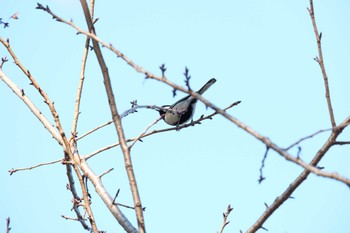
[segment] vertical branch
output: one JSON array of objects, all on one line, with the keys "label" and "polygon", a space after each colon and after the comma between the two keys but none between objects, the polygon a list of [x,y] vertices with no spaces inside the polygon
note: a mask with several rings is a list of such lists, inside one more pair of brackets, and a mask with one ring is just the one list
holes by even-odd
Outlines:
[{"label": "vertical branch", "polygon": [[81,67],[79,84],[78,84],[76,100],[72,126],[71,132],[73,133],[76,132],[77,128],[78,119],[80,112],[79,113],[81,98],[82,92],[85,76],[85,71],[86,63],[88,55],[89,49],[90,38],[87,37],[86,40],[83,55]]},{"label": "vertical branch", "polygon": [[[117,132],[121,147],[124,157],[125,166],[128,177],[131,190],[134,202],[135,209],[139,232],[142,233],[146,232],[141,201],[132,164],[130,153],[126,140],[121,122],[120,116],[118,112],[112,88],[107,66],[105,62],[98,42],[94,40],[92,40],[93,45],[95,53],[102,71],[105,86],[109,104],[111,111],[113,121]],[[89,31],[93,34],[95,34],[95,31],[89,11],[85,0],[80,0],[85,17],[88,27]]]},{"label": "vertical branch", "polygon": [[[80,80],[78,86],[76,100],[74,113],[73,120],[72,128],[71,132],[73,133],[76,132],[79,114],[80,114],[79,110],[80,108],[81,96],[84,82],[85,76],[85,69],[88,55],[89,51],[90,38],[88,37],[87,36],[85,43],[85,45],[82,60],[80,75]],[[91,0],[90,3],[90,14],[93,19],[94,11],[94,0]]]},{"label": "vertical branch", "polygon": [[322,51],[321,43],[322,33],[319,33],[317,27],[315,17],[313,4],[313,0],[310,0],[310,8],[308,8],[308,11],[310,15],[315,35],[317,43],[319,56],[314,59],[319,65],[321,69],[324,81],[325,89],[326,94],[325,95],[327,102],[330,118],[333,129],[336,125],[333,110],[331,102],[330,92],[329,87],[327,74],[325,69]]},{"label": "vertical branch", "polygon": [[[85,44],[81,67],[79,84],[78,85],[77,94],[75,103],[75,107],[73,119],[72,127],[71,131],[74,138],[78,134],[74,133],[77,131],[78,118],[80,113],[79,111],[80,107],[81,97],[83,87],[85,76],[85,69],[89,48],[90,38],[87,38]],[[73,195],[74,200],[78,200],[78,195],[74,185],[74,178],[72,175],[72,169],[70,165],[67,165],[66,168],[69,184],[69,188]],[[73,208],[76,213],[77,213],[78,219],[86,230],[90,228],[86,228],[86,224],[80,212],[79,207],[80,206],[74,205],[73,204]]]},{"label": "vertical branch", "polygon": [[229,215],[233,209],[231,206],[232,205],[228,205],[227,209],[225,213],[223,213],[223,223],[219,233],[223,233],[225,228],[230,222],[231,221],[227,221],[227,219]]},{"label": "vertical branch", "polygon": [[[72,131],[72,137],[76,137],[77,133],[76,134],[77,128],[78,120],[80,112],[80,106],[81,98],[83,87],[85,76],[85,70],[89,49],[90,39],[91,38],[87,37],[85,43],[85,45],[82,60],[79,83],[77,90],[77,94],[75,103],[75,107],[73,119],[71,133]],[[74,185],[74,179],[72,175],[72,170],[70,165],[67,165],[66,167],[70,190],[72,192],[74,200],[77,200],[78,196],[77,192]],[[85,229],[89,229],[86,224],[83,218],[77,205],[74,204],[73,207],[78,217],[78,219],[81,223]],[[93,10],[94,0],[91,0],[91,5],[90,12],[91,10],[91,15],[93,15]],[[94,222],[94,221],[92,223],[96,224]],[[97,226],[96,229],[97,231]]]}]

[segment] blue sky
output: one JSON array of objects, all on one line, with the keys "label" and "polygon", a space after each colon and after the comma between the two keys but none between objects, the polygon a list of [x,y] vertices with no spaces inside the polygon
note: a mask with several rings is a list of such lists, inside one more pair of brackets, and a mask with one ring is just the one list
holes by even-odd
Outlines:
[{"label": "blue sky", "polygon": [[[96,24],[98,36],[113,45],[142,67],[156,74],[160,74],[159,66],[164,63],[167,68],[166,75],[173,82],[184,85],[184,68],[188,67],[192,76],[191,85],[194,89],[199,88],[213,76],[218,80],[203,96],[222,108],[239,99],[241,104],[228,112],[282,147],[286,147],[302,137],[330,126],[322,76],[318,65],[313,59],[318,53],[311,21],[307,9],[309,1],[221,1],[180,1],[168,3],[161,1],[116,1],[108,5],[97,1],[95,15],[99,20]],[[145,215],[146,228],[150,232],[216,232],[221,228],[222,214],[229,203],[234,209],[225,232],[246,231],[266,209],[264,203],[271,204],[301,172],[301,168],[270,151],[264,170],[265,182],[258,184],[260,163],[265,151],[265,146],[222,117],[218,116],[192,128],[150,136],[132,149],[132,158],[143,204],[146,208]],[[11,217],[12,232],[84,232],[80,224],[62,219],[61,215],[73,216],[70,192],[65,189],[67,181],[64,165],[56,164],[10,175],[6,172],[12,168],[25,167],[62,158],[62,150],[40,123],[5,84],[0,83],[0,107],[1,149],[0,176],[3,186],[0,202],[0,226],[5,227],[5,217]],[[0,17],[5,19],[19,11],[19,21],[10,20],[10,28],[0,29],[1,38],[9,38],[13,49],[55,103],[66,132],[70,131],[85,39],[68,26],[53,21],[49,15],[35,9],[37,3],[23,0],[0,0]],[[339,182],[310,175],[287,202],[263,225],[271,232],[349,232],[349,188]],[[350,114],[349,44],[350,30],[348,26],[350,5],[348,1],[315,1],[315,11],[318,28],[322,32],[323,52],[328,75],[335,117],[338,124]],[[103,52],[108,66],[119,111],[130,109],[130,101],[137,99],[139,104],[170,104],[185,95],[179,92],[174,100],[170,88],[159,82],[146,79],[105,48]],[[78,131],[79,135],[109,120],[110,114],[101,73],[94,54],[90,53],[87,69]],[[131,205],[132,201],[120,149],[116,148],[95,156],[89,163],[98,175],[113,167],[114,171],[102,178],[112,196],[120,187],[119,202]],[[4,65],[3,71],[18,84],[52,122],[49,111],[40,97],[14,64],[4,48],[0,45],[0,57],[7,56],[10,61]],[[336,171],[349,178],[350,146],[336,146],[331,149],[320,163],[328,171]],[[57,14],[86,29],[79,1],[41,1]],[[84,155],[117,141],[113,125],[79,141],[79,152]],[[134,137],[159,116],[155,111],[141,110],[137,113],[127,116],[123,121],[127,137]],[[109,232],[120,232],[120,228],[90,185],[93,209],[99,229]],[[327,132],[302,143],[301,157],[306,161],[310,160],[329,136]],[[213,111],[198,103],[195,118]],[[133,210],[123,209],[125,213],[136,226]],[[345,129],[339,140],[349,140],[349,129]],[[161,121],[153,129],[168,127]],[[295,147],[290,153],[298,153]]]}]

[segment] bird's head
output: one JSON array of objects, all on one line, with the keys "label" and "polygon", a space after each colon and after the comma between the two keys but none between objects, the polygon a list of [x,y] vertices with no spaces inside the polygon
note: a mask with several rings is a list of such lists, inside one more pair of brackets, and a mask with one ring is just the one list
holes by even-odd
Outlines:
[{"label": "bird's head", "polygon": [[157,110],[161,116],[163,116],[164,119],[164,116],[168,108],[169,110],[170,106],[171,105],[163,105],[161,108],[157,109]]}]

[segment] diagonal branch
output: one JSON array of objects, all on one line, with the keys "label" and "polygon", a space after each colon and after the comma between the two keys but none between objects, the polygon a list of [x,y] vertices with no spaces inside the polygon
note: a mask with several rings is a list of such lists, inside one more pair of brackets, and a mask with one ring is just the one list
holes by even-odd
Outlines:
[{"label": "diagonal branch", "polygon": [[138,141],[142,138],[140,137],[143,137],[150,128],[162,119],[162,116],[161,116],[145,128],[143,132],[140,135],[133,139],[133,140],[130,146],[129,145],[129,150],[131,150],[131,149],[136,143]]},{"label": "diagonal branch", "polygon": [[330,129],[323,129],[318,131],[314,133],[304,137],[300,139],[283,150],[289,151],[287,150],[289,150],[293,147],[297,145],[303,141],[311,138],[321,133],[332,130],[332,128],[328,128]]},{"label": "diagonal branch", "polygon": [[[89,31],[85,31],[73,23],[73,21],[68,21],[60,17],[53,12],[52,11],[48,6],[44,7],[42,4],[38,3],[38,6],[35,8],[46,12],[52,16],[52,18],[59,22],[69,25],[77,31],[77,34],[82,34],[89,37],[90,38],[94,41],[113,52],[114,53],[120,58],[122,59],[136,71],[143,74],[148,78],[154,79],[158,81],[160,81],[172,87],[173,88],[189,94],[190,94],[195,97],[199,95],[195,93],[183,87],[172,82],[165,78],[164,73],[162,76],[158,76],[145,69],[138,65],[129,58],[123,53],[112,45],[113,44],[107,43],[105,42],[101,39],[93,32]],[[89,28],[93,27],[93,26],[92,22],[89,27]],[[109,71],[105,71],[103,72],[107,72]],[[194,93],[193,95],[191,94]]]},{"label": "diagonal branch", "polygon": [[[306,179],[311,172],[310,170],[305,169],[289,186],[270,206],[268,206],[264,213],[260,217],[247,231],[247,233],[251,233],[255,232],[261,228],[262,228],[265,221],[285,202],[292,194]],[[350,124],[350,117],[348,117],[338,126],[336,130],[333,131],[327,140],[321,148],[316,154],[313,159],[309,164],[310,166],[315,167],[327,152],[335,143],[337,138],[340,134],[344,128]]]},{"label": "diagonal branch", "polygon": [[[82,178],[78,165],[76,163],[80,161],[75,159],[72,153],[71,147],[66,136],[60,121],[59,116],[54,106],[54,103],[50,100],[48,96],[40,86],[30,72],[24,66],[19,60],[11,48],[9,43],[1,40],[13,58],[15,63],[22,71],[27,77],[31,83],[38,92],[43,97],[44,101],[48,106],[56,124],[57,131],[51,131],[47,128],[50,132],[55,134],[54,138],[58,138],[59,142],[63,147],[66,160],[75,161],[71,164],[66,164],[68,179],[70,183],[70,189],[74,197],[75,198],[79,198],[75,189],[73,176],[71,170],[72,165],[77,176],[82,190],[85,207],[89,215],[91,226],[94,233],[98,232],[90,206],[89,197]],[[75,211],[79,219],[81,219],[81,215],[78,208],[74,208]],[[81,222],[84,228],[88,230],[89,228],[82,219]],[[24,91],[21,91],[20,95],[16,93],[23,101]],[[0,71],[0,76],[3,76],[5,79],[5,75]]]},{"label": "diagonal branch", "polygon": [[[44,126],[51,134],[56,141],[61,145],[63,145],[63,142],[61,137],[58,132],[52,124],[48,120],[43,113],[39,110],[25,93],[25,89],[20,89],[12,80],[5,75],[1,69],[0,70],[0,77],[4,83],[6,83],[11,90],[23,101],[32,112]],[[11,48],[9,42],[0,37],[0,42],[6,47],[8,51],[15,61],[17,61],[18,60]]]},{"label": "diagonal branch", "polygon": [[104,127],[112,123],[114,121],[109,121],[101,125],[96,127],[89,131],[85,133],[81,136],[80,136],[76,139],[79,140],[92,133],[98,130],[99,129]]},{"label": "diagonal branch", "polygon": [[62,138],[54,127],[48,120],[42,112],[38,109],[27,95],[25,95],[24,90],[19,88],[12,80],[5,75],[1,69],[0,70],[0,79],[6,84],[7,84],[10,89],[20,98],[44,126],[51,134],[56,141],[61,145],[63,144]]}]

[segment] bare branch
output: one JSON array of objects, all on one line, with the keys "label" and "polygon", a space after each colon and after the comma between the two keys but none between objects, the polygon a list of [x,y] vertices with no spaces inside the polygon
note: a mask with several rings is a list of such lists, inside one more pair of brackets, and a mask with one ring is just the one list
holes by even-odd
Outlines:
[{"label": "bare branch", "polygon": [[328,128],[330,129],[323,129],[316,132],[312,134],[302,138],[297,141],[286,148],[284,150],[288,151],[289,150],[293,147],[297,145],[303,141],[311,138],[321,133],[332,130],[332,128]]},{"label": "bare branch", "polygon": [[99,179],[100,179],[105,175],[114,170],[114,168],[110,168],[110,169],[100,175],[99,174]]},{"label": "bare branch", "polygon": [[350,143],[350,141],[337,141],[333,144],[336,145],[349,145]]},{"label": "bare branch", "polygon": [[76,132],[78,122],[78,118],[80,113],[79,111],[80,107],[81,98],[83,87],[84,82],[85,78],[85,70],[87,58],[88,56],[90,39],[88,36],[86,39],[85,46],[83,54],[82,63],[81,65],[80,78],[77,90],[77,94],[75,103],[75,107],[72,126],[71,132]]},{"label": "bare branch", "polygon": [[115,218],[126,231],[132,233],[137,233],[137,231],[118,207],[117,205],[113,205],[113,200],[112,198],[106,190],[100,178],[96,175],[94,173],[88,165],[84,159],[82,159],[80,165],[83,172],[86,177],[90,180],[94,187],[97,193],[101,198],[112,214]]},{"label": "bare branch", "polygon": [[[75,108],[73,119],[72,128],[71,132],[76,132],[77,125],[80,112],[79,113],[81,98],[83,87],[85,76],[85,69],[88,55],[90,47],[90,39],[91,38],[87,37],[85,43],[84,49],[81,66],[80,75],[80,80],[78,85],[77,92]],[[95,2],[94,0],[90,0],[90,14],[93,20],[94,10],[94,6]]]},{"label": "bare branch", "polygon": [[109,121],[105,123],[99,126],[98,126],[82,135],[82,136],[79,137],[75,140],[79,140],[88,135],[98,130],[99,129],[100,129],[112,123],[114,121]]},{"label": "bare branch", "polygon": [[[75,183],[73,174],[72,170],[72,166],[68,165],[66,165],[66,172],[68,179],[69,184],[67,185],[67,189],[72,193],[73,199],[73,200],[77,200],[80,199],[80,198],[77,191],[75,187]],[[91,229],[87,224],[84,217],[83,217],[81,213],[78,205],[73,205],[73,209],[77,216],[77,218],[76,218],[81,224],[85,230],[89,230],[90,231]]]},{"label": "bare branch", "polygon": [[[61,215],[61,217],[67,220],[80,221],[78,218],[73,218],[65,215]],[[86,219],[83,220],[86,221]]]},{"label": "bare branch", "polygon": [[113,200],[113,204],[115,204],[115,201],[118,196],[120,192],[120,189],[118,189],[116,194]]},{"label": "bare branch", "polygon": [[[118,143],[115,143],[102,148],[95,151],[85,156],[84,157],[85,160],[87,160],[94,156],[95,155],[96,155],[102,152],[110,149],[120,145],[119,141]],[[128,140],[128,142],[130,141],[132,140]]]},{"label": "bare branch", "polygon": [[[123,204],[119,203],[115,203],[116,205],[131,209],[135,209],[135,207],[130,206]],[[142,210],[145,211],[146,207],[143,207]]]},{"label": "bare branch", "polygon": [[9,87],[26,105],[38,119],[43,125],[51,134],[57,142],[61,145],[63,144],[62,138],[61,137],[55,128],[48,120],[42,112],[38,109],[27,95],[23,95],[22,92],[23,89],[21,89],[10,79],[3,73],[1,69],[0,70],[0,79],[9,86]]},{"label": "bare branch", "polygon": [[1,60],[0,68],[1,70],[3,66],[7,61],[8,63],[8,60],[6,56],[4,57],[2,57]]},{"label": "bare branch", "polygon": [[189,70],[186,66],[185,68],[185,73],[184,71],[185,81],[186,86],[190,92],[191,90],[192,92],[190,85],[190,80],[191,76],[189,74]]},{"label": "bare branch", "polygon": [[[97,58],[102,72],[107,95],[112,117],[119,139],[124,157],[125,166],[127,173],[135,207],[136,218],[137,218],[139,232],[142,233],[146,232],[142,208],[141,200],[138,189],[135,175],[133,169],[129,148],[128,148],[123,129],[120,116],[117,110],[117,106],[115,101],[108,69],[105,62],[99,45],[97,41],[93,40],[93,45],[95,54]],[[95,34],[94,26],[85,0],[80,1],[84,14],[89,30],[93,34]],[[119,222],[124,228],[128,226],[118,220]],[[131,228],[130,231],[134,231]]]},{"label": "bare branch", "polygon": [[19,171],[23,171],[35,169],[35,168],[43,166],[50,165],[57,163],[62,162],[62,159],[58,159],[60,160],[57,160],[49,162],[41,163],[30,167],[18,168],[13,168],[7,172],[11,173],[9,174],[11,175],[16,172]]},{"label": "bare branch", "polygon": [[219,233],[223,233],[223,232],[225,228],[230,222],[231,221],[227,221],[227,219],[229,215],[233,209],[229,204],[225,213],[223,213],[223,223],[221,229]]},{"label": "bare branch", "polygon": [[161,116],[153,122],[148,126],[145,129],[141,134],[134,139],[129,147],[129,150],[131,150],[131,149],[135,144],[136,142],[140,140],[142,136],[144,136],[149,129],[159,121],[162,119],[162,116]]},{"label": "bare branch", "polygon": [[[259,218],[247,231],[247,233],[251,233],[255,232],[262,227],[264,222],[281,206],[284,202],[290,198],[292,194],[306,179],[311,172],[310,170],[305,169],[288,187],[280,196],[276,198],[274,202],[269,206]],[[316,154],[312,160],[309,164],[309,166],[315,167],[321,159],[333,145],[339,135],[342,131],[350,122],[350,117],[348,117],[334,130],[332,132],[328,139]],[[349,185],[348,181],[344,180],[338,177],[338,181],[339,180]],[[338,174],[333,173],[330,176]],[[333,177],[328,177],[331,178]]]},{"label": "bare branch", "polygon": [[325,96],[327,101],[328,109],[330,117],[332,127],[334,128],[336,125],[332,106],[331,101],[328,79],[324,63],[321,44],[322,33],[318,33],[318,31],[316,23],[314,9],[313,4],[313,0],[310,0],[310,8],[308,8],[314,30],[318,48],[318,56],[315,60],[319,65],[321,69],[324,81],[325,89]]}]

